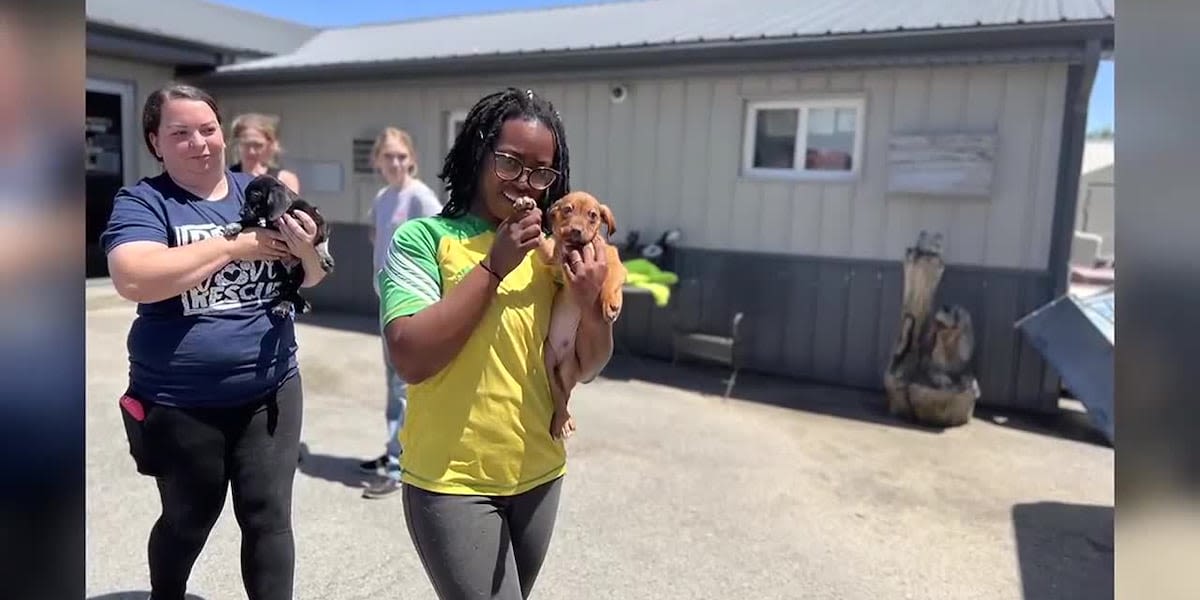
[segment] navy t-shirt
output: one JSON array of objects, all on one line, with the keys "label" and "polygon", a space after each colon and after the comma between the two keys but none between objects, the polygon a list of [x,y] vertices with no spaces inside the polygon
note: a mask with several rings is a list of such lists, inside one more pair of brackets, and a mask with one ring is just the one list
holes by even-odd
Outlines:
[{"label": "navy t-shirt", "polygon": [[[285,273],[279,261],[233,261],[193,289],[163,301],[139,304],[127,341],[130,363],[130,392],[136,399],[174,406],[197,407],[233,406],[252,401],[272,392],[297,371],[294,318],[273,316],[270,301],[278,296]],[[236,221],[244,199],[244,189],[253,176],[226,172],[230,193],[221,200],[204,200],[178,186],[165,173],[122,188],[115,197],[112,215],[100,240],[106,253],[122,243],[149,240],[175,247],[219,236],[218,227]]]}]

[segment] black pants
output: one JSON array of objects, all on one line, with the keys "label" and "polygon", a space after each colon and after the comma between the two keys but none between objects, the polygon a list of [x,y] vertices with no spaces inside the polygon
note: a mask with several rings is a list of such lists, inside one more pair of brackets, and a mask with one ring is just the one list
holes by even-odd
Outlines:
[{"label": "black pants", "polygon": [[158,405],[148,410],[145,422],[145,452],[152,461],[162,504],[162,513],[151,531],[149,542],[149,566],[153,600],[183,600],[190,572],[223,508],[228,487],[232,487],[233,510],[242,533],[241,564],[243,581],[249,600],[290,600],[293,594],[294,541],[291,523],[292,492],[298,452],[303,401],[299,374],[288,381],[273,395],[244,407],[213,409],[183,409]]},{"label": "black pants", "polygon": [[562,479],[559,478],[519,495],[507,497],[469,496],[432,493],[406,484],[403,488],[404,515],[414,546],[439,599],[444,600],[517,600],[529,597],[548,550],[558,508]]}]

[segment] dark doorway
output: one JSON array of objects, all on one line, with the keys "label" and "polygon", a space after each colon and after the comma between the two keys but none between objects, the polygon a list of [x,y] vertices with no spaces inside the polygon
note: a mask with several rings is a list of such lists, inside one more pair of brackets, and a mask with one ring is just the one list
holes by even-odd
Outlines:
[{"label": "dark doorway", "polygon": [[114,196],[124,183],[125,159],[124,155],[122,96],[118,94],[87,90],[86,97],[85,142],[86,146],[86,277],[104,277],[108,275],[105,257],[99,242],[99,238],[106,225],[112,210]]}]

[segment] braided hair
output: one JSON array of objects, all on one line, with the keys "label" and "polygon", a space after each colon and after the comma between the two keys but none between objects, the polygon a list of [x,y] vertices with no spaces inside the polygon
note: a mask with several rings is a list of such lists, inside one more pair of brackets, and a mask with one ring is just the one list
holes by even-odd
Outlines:
[{"label": "braided hair", "polygon": [[546,191],[540,208],[547,209],[548,203],[569,193],[569,160],[564,127],[558,113],[549,101],[529,90],[522,91],[512,87],[490,94],[480,99],[470,111],[445,160],[439,178],[444,181],[449,197],[440,214],[445,217],[459,217],[468,213],[478,193],[480,170],[486,156],[492,152],[503,123],[510,119],[521,118],[537,120],[552,131],[556,146],[552,168],[562,173]]}]

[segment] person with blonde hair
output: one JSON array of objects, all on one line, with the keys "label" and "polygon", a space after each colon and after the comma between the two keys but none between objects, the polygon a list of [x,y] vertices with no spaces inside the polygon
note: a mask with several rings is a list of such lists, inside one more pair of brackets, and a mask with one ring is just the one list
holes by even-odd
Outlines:
[{"label": "person with blonde hair", "polygon": [[[368,230],[368,237],[373,246],[373,273],[377,273],[386,267],[387,251],[397,228],[407,220],[439,214],[442,207],[433,190],[418,178],[419,169],[415,146],[411,137],[405,130],[387,126],[377,135],[372,152],[373,165],[388,184],[376,194],[369,212],[372,225]],[[385,413],[387,425],[387,438],[384,455],[364,462],[359,466],[365,472],[380,475],[382,479],[369,485],[363,492],[363,498],[384,498],[400,490],[400,457],[402,450],[398,435],[406,413],[407,387],[392,364],[385,345],[383,349],[387,388],[387,399]],[[380,293],[377,278],[372,277],[376,296]]]},{"label": "person with blonde hair", "polygon": [[278,135],[279,117],[256,113],[246,113],[236,117],[232,124],[232,136],[236,142],[239,160],[229,168],[234,172],[244,172],[254,176],[265,174],[273,175],[295,192],[300,193],[300,185],[297,175],[292,171],[280,168],[276,161],[277,156],[283,152]]}]

